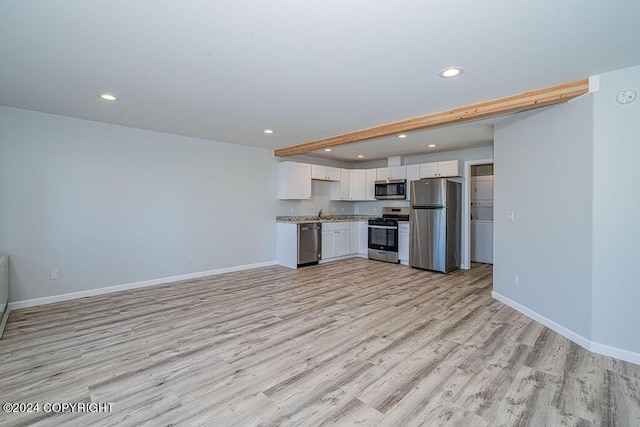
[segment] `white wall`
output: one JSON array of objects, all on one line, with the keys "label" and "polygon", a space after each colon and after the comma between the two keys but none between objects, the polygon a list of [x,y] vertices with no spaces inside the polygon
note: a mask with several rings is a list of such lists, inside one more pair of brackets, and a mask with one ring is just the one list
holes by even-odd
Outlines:
[{"label": "white wall", "polygon": [[593,246],[593,341],[640,353],[640,277],[637,266],[640,259],[640,100],[622,107],[614,102],[616,94],[625,89],[632,89],[640,95],[640,66],[601,75],[601,90],[594,95],[594,107]]},{"label": "white wall", "polygon": [[[11,255],[11,301],[18,301],[221,268],[271,261],[275,260],[276,162],[271,151],[166,134],[21,110],[0,107],[0,251]],[[60,280],[50,280],[49,275],[52,268],[60,269]],[[195,262],[187,261],[190,252],[195,254]]]},{"label": "white wall", "polygon": [[[592,97],[588,95],[568,103],[516,115],[495,125],[494,148],[494,291],[562,326],[585,337],[589,338],[591,321],[592,203]],[[514,211],[514,222],[506,221],[506,211]],[[519,275],[519,287],[513,284],[513,275]]]}]

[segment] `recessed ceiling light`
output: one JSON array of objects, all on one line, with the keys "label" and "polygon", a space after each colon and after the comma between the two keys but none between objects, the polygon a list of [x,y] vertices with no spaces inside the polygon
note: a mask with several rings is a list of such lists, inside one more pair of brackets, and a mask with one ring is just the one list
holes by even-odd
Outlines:
[{"label": "recessed ceiling light", "polygon": [[362,155],[357,155],[357,158],[363,158],[366,156]]},{"label": "recessed ceiling light", "polygon": [[398,138],[405,138],[408,136],[405,134],[402,134],[398,135]]},{"label": "recessed ceiling light", "polygon": [[118,99],[117,97],[111,94],[105,93],[101,94],[100,93],[100,97],[105,100],[110,101],[117,101]]},{"label": "recessed ceiling light", "polygon": [[428,146],[429,148],[433,148],[436,147],[436,144],[429,144]]},{"label": "recessed ceiling light", "polygon": [[458,76],[462,74],[464,70],[462,67],[454,66],[450,67],[448,67],[440,71],[439,76],[443,78],[450,78]]},{"label": "recessed ceiling light", "polygon": [[273,130],[269,129],[265,129],[263,132],[266,134],[273,134],[274,132]]},{"label": "recessed ceiling light", "polygon": [[325,148],[324,151],[327,152],[331,152],[332,151],[331,148]]}]

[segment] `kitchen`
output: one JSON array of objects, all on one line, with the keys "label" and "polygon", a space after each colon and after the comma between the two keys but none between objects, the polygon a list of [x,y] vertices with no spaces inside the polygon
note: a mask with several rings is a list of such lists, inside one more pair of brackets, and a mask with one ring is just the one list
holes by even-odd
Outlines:
[{"label": "kitchen", "polygon": [[[282,424],[439,425],[445,419],[458,424],[631,424],[640,414],[636,394],[640,372],[624,362],[640,363],[640,297],[635,266],[640,240],[636,191],[640,102],[631,102],[640,90],[639,2],[375,2],[102,2],[90,0],[69,6],[27,0],[1,3],[0,126],[0,252],[8,254],[8,322],[0,346],[4,353],[2,391],[10,402],[115,402],[116,412],[99,419],[73,414],[0,415],[0,424],[63,423],[250,425]],[[485,228],[488,197],[472,199],[473,167],[495,160],[495,262],[445,275],[403,266],[411,254],[398,250],[400,264],[368,260],[370,244],[358,227],[392,209],[411,208],[411,200],[368,200],[367,170],[461,161],[463,188],[462,267],[472,264],[474,229]],[[443,126],[455,142],[411,129],[370,143],[385,146],[383,155],[367,142],[311,149],[308,157],[275,154],[288,147],[461,108],[578,80],[589,79],[589,92],[562,103],[512,115],[488,127],[489,138],[474,146],[454,147],[466,125]],[[295,269],[277,265],[277,216],[319,216],[348,215],[359,221],[324,221],[323,264]],[[315,179],[294,181],[291,192],[310,189],[306,199],[278,199],[280,162],[316,164]],[[481,298],[464,299],[473,275],[482,275]],[[501,369],[516,357],[527,361],[516,370]],[[458,65],[459,79],[442,75]]]},{"label": "kitchen", "polygon": [[[470,217],[468,186],[464,177],[469,167],[466,163],[486,162],[492,159],[492,146],[484,146],[430,154],[390,158],[382,161],[365,163],[366,169],[358,165],[347,170],[338,167],[312,164],[311,169],[333,170],[336,181],[332,181],[329,173],[311,175],[313,179],[305,178],[304,171],[292,181],[306,184],[297,189],[288,186],[289,191],[301,191],[293,196],[282,191],[279,196],[289,198],[279,201],[277,254],[278,264],[293,268],[297,268],[297,231],[293,225],[301,222],[308,223],[317,222],[322,224],[322,252],[319,262],[323,263],[355,256],[364,258],[381,259],[369,249],[370,243],[368,221],[385,215],[385,210],[404,209],[406,218],[400,218],[397,226],[397,254],[390,261],[409,266],[409,227],[408,216],[411,209],[410,182],[421,178],[447,177],[461,183],[466,204],[461,211],[464,218]],[[406,198],[386,197],[382,200],[375,200],[374,188],[377,178],[388,180],[398,179],[406,183]],[[457,239],[462,245],[461,256],[456,265],[469,269],[469,242],[470,236],[469,221],[462,221],[462,235]],[[303,164],[290,162],[280,163],[281,170],[298,170]],[[349,178],[354,176],[345,187],[344,180],[337,181],[341,170],[343,179],[349,171]],[[300,160],[312,163],[324,160],[317,158]],[[285,176],[281,176],[281,191],[284,184]],[[441,171],[435,170],[438,165]]]}]

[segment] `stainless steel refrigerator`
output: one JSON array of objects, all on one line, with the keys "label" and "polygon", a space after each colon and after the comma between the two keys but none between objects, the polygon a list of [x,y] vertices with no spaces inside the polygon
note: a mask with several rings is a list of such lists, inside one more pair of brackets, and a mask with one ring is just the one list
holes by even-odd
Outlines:
[{"label": "stainless steel refrigerator", "polygon": [[411,181],[410,243],[409,264],[413,267],[444,272],[450,272],[460,267],[461,253],[461,184],[452,180],[441,178],[432,178]]}]

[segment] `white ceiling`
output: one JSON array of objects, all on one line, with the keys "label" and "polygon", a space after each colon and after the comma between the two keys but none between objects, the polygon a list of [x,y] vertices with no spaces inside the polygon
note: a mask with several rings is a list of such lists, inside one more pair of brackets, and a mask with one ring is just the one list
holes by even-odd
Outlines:
[{"label": "white ceiling", "polygon": [[[640,64],[639,30],[640,0],[486,0],[433,1],[371,0],[273,0],[269,1],[217,0],[164,1],[150,0],[58,0],[54,1],[8,0],[0,1],[0,105],[33,110],[219,141],[275,149],[527,91]],[[394,137],[335,150],[334,157],[347,159],[368,149],[366,160],[417,151],[433,139],[442,150],[448,144],[487,145],[488,124],[471,124],[465,128],[452,127],[413,134],[403,142],[414,142],[419,147],[403,148]],[[449,65],[463,66],[466,72],[457,79],[440,79],[437,72]],[[112,92],[121,99],[111,104],[98,98],[100,92]],[[273,136],[261,133],[264,128],[275,129]]]}]

